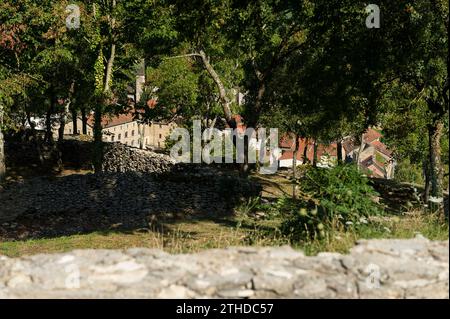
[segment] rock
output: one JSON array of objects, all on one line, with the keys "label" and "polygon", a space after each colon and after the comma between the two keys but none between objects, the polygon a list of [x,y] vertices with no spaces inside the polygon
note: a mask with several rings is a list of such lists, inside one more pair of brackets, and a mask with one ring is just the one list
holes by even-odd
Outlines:
[{"label": "rock", "polygon": [[[10,240],[49,237],[94,231],[115,229],[119,230],[157,228],[167,220],[184,219],[194,214],[202,216],[220,216],[232,214],[234,205],[243,197],[257,196],[261,189],[252,182],[233,175],[228,176],[216,170],[200,167],[177,167],[175,172],[170,171],[160,174],[131,171],[127,172],[78,175],[72,175],[54,178],[39,177],[20,182],[10,182],[0,194],[0,239]],[[192,177],[192,172],[202,172],[203,176],[200,180]]]},{"label": "rock", "polygon": [[141,249],[119,250],[80,250],[63,254],[47,254],[18,258],[5,258],[0,256],[0,297],[6,298],[237,298],[449,298],[449,284],[448,241],[440,242],[413,239],[409,240],[377,240],[361,241],[348,255],[330,254],[308,257],[300,253],[294,257],[294,250],[286,248],[236,248],[209,250],[187,255],[171,255],[158,250]]}]

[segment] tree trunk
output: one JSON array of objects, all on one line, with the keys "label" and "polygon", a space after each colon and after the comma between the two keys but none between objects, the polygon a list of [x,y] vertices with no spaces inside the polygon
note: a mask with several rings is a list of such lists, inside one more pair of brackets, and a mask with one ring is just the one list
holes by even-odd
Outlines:
[{"label": "tree trunk", "polygon": [[429,199],[431,185],[430,182],[430,177],[428,160],[424,160],[423,163],[423,171],[425,179],[424,199],[424,203],[428,203]]},{"label": "tree trunk", "polygon": [[309,143],[309,139],[307,137],[305,141],[305,146],[303,152],[303,164],[307,164],[309,161],[308,157],[307,156],[307,152]]},{"label": "tree trunk", "polygon": [[[67,122],[67,118],[69,113],[72,97],[74,91],[75,85],[75,81],[73,80],[69,90],[68,98],[64,101],[64,108],[62,113],[60,116],[60,123],[58,141],[62,142],[64,138],[64,134],[65,126]],[[73,133],[76,133],[75,129]]]},{"label": "tree trunk", "polygon": [[224,114],[225,119],[229,126],[234,129],[235,125],[232,114],[231,109],[231,102],[227,96],[225,87],[219,76],[209,61],[209,58],[203,50],[201,50],[197,53],[192,53],[178,56],[170,57],[170,59],[176,58],[189,57],[200,57],[205,68],[208,73],[216,85],[218,89],[219,93],[219,101],[222,107]]},{"label": "tree trunk", "polygon": [[103,111],[105,107],[109,102],[107,97],[110,96],[110,82],[112,78],[112,74],[114,61],[115,57],[115,44],[111,44],[111,53],[107,63],[106,72],[104,83],[103,97],[101,99],[100,103],[97,103],[95,111],[94,120],[94,170],[96,174],[100,173],[102,172],[103,154],[102,122]]},{"label": "tree trunk", "polygon": [[[255,102],[254,109],[249,118],[247,122],[247,127],[250,128],[256,129],[258,123],[264,95],[266,88],[265,81],[261,81],[257,96]],[[244,163],[240,166],[241,174],[245,176],[249,174],[250,168],[255,165],[250,165],[248,159],[248,155],[249,145],[250,139],[245,138],[244,141],[244,148],[245,152],[244,157]]]},{"label": "tree trunk", "polygon": [[442,198],[443,194],[443,173],[441,165],[441,147],[440,142],[444,126],[443,122],[440,120],[435,120],[433,124],[429,126],[429,159],[430,167],[429,171],[430,175],[431,191],[431,196],[438,198]]},{"label": "tree trunk", "polygon": [[5,157],[4,149],[4,145],[3,126],[3,107],[4,106],[0,105],[0,183],[4,180],[6,172]]},{"label": "tree trunk", "polygon": [[342,140],[340,138],[337,142],[337,159],[338,165],[342,164],[343,162],[342,144]]},{"label": "tree trunk", "polygon": [[48,143],[51,143],[53,140],[52,125],[51,116],[53,113],[53,98],[51,104],[51,105],[47,111],[46,116],[46,129],[44,141]]},{"label": "tree trunk", "polygon": [[314,140],[314,148],[313,163],[313,167],[317,167],[317,150],[318,146],[316,140]]},{"label": "tree trunk", "polygon": [[65,102],[63,112],[61,112],[60,117],[60,125],[58,131],[58,142],[62,142],[64,138],[64,134],[65,126],[67,121],[67,117],[69,112],[70,100],[66,101]]},{"label": "tree trunk", "polygon": [[78,113],[77,115],[77,110],[74,108],[73,107],[71,111],[72,117],[72,121],[73,133],[74,135],[78,135],[78,128],[77,123],[78,125],[77,119]]},{"label": "tree trunk", "polygon": [[[94,123],[94,170],[96,174],[100,173],[102,172],[103,154],[102,122],[102,118],[103,112],[105,108],[109,103],[109,99],[111,96],[111,86],[116,50],[116,44],[113,42],[111,45],[110,55],[107,61],[106,70],[103,85],[103,95],[98,104],[98,101],[95,108]],[[114,30],[115,24],[115,19],[111,17],[110,23],[111,29]],[[112,5],[113,9],[116,5],[116,1],[112,0]]]},{"label": "tree trunk", "polygon": [[293,198],[295,199],[297,198],[296,194],[297,178],[297,161],[298,147],[299,143],[298,142],[298,138],[299,138],[297,134],[295,134],[294,137],[294,141],[293,160],[293,190],[292,188]]},{"label": "tree trunk", "polygon": [[82,125],[82,133],[83,135],[87,135],[87,121],[86,110],[84,106],[83,108],[81,108]]},{"label": "tree trunk", "polygon": [[102,105],[97,105],[95,109],[94,116],[94,140],[93,161],[94,169],[95,173],[102,173],[103,153],[102,129],[101,119],[102,120]]},{"label": "tree trunk", "polygon": [[33,143],[34,143],[41,167],[44,165],[44,159],[41,148],[40,142],[36,133],[35,124],[32,120],[31,122],[31,113],[28,111],[26,111],[27,120],[29,124],[31,129],[32,139]]},{"label": "tree trunk", "polygon": [[233,120],[231,109],[231,102],[227,96],[225,87],[219,76],[210,63],[209,59],[204,51],[200,50],[199,54],[198,54],[201,58],[205,68],[215,83],[219,91],[219,98],[221,103],[225,118],[231,128]]}]

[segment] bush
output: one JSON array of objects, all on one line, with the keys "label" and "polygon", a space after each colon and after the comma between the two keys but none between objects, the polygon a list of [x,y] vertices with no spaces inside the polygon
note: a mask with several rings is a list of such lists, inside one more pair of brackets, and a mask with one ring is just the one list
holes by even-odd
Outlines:
[{"label": "bush", "polygon": [[424,185],[424,179],[422,167],[416,164],[411,163],[409,159],[405,159],[397,164],[395,171],[394,179],[399,182],[403,182],[412,183],[420,185]]},{"label": "bush", "polygon": [[281,231],[297,239],[308,237],[324,237],[332,225],[340,224],[344,227],[353,227],[361,222],[366,224],[368,216],[382,213],[374,198],[378,195],[370,185],[368,179],[360,173],[354,165],[340,165],[330,169],[322,168],[307,168],[299,182],[299,186],[302,196],[309,199],[306,201],[282,199],[277,208],[284,212],[285,219],[281,227]]}]

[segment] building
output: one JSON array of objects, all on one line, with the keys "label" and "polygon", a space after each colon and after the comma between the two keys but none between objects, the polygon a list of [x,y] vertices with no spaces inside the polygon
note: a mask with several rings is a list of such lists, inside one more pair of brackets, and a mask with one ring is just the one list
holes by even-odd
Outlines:
[{"label": "building", "polygon": [[[149,124],[143,124],[136,120],[131,113],[114,116],[104,116],[102,120],[102,126],[103,140],[106,142],[119,142],[129,146],[156,149],[164,149],[166,138],[170,135],[171,131],[176,127],[176,124],[172,123],[157,122]],[[76,134],[80,134],[80,129],[82,126],[82,121],[80,117],[77,120],[78,133],[73,131],[73,122],[70,121],[66,124],[64,134],[69,135]],[[93,116],[89,115],[87,122],[87,135],[93,136],[94,120]]]},{"label": "building", "polygon": [[[390,179],[394,177],[395,166],[396,164],[392,151],[388,149],[386,145],[381,142],[382,135],[379,130],[370,128],[364,133],[362,147],[355,139],[350,137],[346,138],[342,141],[342,155],[346,162],[353,162],[358,161],[360,168],[368,174],[373,177]],[[317,144],[317,165],[324,167],[332,166],[337,160],[337,143],[326,144]],[[279,143],[282,150],[282,155],[279,161],[279,167],[293,167],[294,149],[294,139],[290,136],[284,136]],[[298,139],[297,165],[303,165],[305,160],[312,164],[314,156],[314,141],[301,138]]]},{"label": "building", "polygon": [[[282,150],[282,154],[279,160],[279,167],[289,168],[293,166],[294,150],[294,138],[287,136],[283,136],[280,141],[280,147]],[[313,163],[314,159],[314,141],[310,139],[299,138],[298,142],[297,161],[297,165],[305,164],[305,162]],[[337,158],[337,143],[333,143],[328,145],[320,144],[317,145],[317,157],[318,161],[317,165],[325,167],[329,165],[330,160]]]}]

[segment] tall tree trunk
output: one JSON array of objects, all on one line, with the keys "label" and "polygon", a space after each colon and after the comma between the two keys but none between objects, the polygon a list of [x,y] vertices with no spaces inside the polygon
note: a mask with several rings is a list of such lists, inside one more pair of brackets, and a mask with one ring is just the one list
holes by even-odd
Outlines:
[{"label": "tall tree trunk", "polygon": [[206,53],[202,49],[198,53],[194,53],[177,56],[171,57],[168,59],[187,57],[200,57],[203,65],[206,70],[214,82],[218,89],[219,93],[219,101],[222,107],[225,119],[228,124],[232,129],[236,129],[236,124],[233,118],[233,115],[231,111],[231,102],[227,95],[225,87],[220,77],[211,64],[209,58]]},{"label": "tall tree trunk", "polygon": [[46,129],[45,134],[44,141],[48,143],[52,143],[53,139],[52,124],[51,116],[53,113],[53,106],[54,106],[53,102],[53,98],[50,106],[46,114]]},{"label": "tall tree trunk", "polygon": [[303,164],[307,164],[309,161],[308,157],[307,156],[308,147],[309,143],[309,138],[306,138],[305,141],[305,146],[303,152]]},{"label": "tall tree trunk", "polygon": [[4,180],[6,172],[5,157],[4,148],[4,144],[3,125],[3,107],[0,103],[0,183]]},{"label": "tall tree trunk", "polygon": [[102,122],[101,124],[102,116],[102,105],[98,105],[95,107],[94,118],[94,140],[93,161],[94,169],[95,173],[102,173],[103,153],[102,129]]},{"label": "tall tree trunk", "polygon": [[429,159],[430,167],[429,171],[430,175],[431,191],[430,190],[431,196],[438,198],[442,198],[443,194],[443,171],[441,165],[441,147],[440,142],[444,126],[442,120],[435,120],[433,124],[429,126]]},{"label": "tall tree trunk", "polygon": [[[262,107],[264,95],[266,90],[265,80],[261,78],[254,106],[254,109],[249,118],[247,122],[247,126],[256,130],[260,115]],[[241,174],[248,175],[251,166],[248,160],[248,155],[249,145],[250,139],[244,139],[244,148],[245,152],[244,157],[244,163],[241,167]]]},{"label": "tall tree trunk", "polygon": [[318,146],[316,140],[314,140],[314,148],[313,163],[313,167],[317,167],[317,150]]},{"label": "tall tree trunk", "polygon": [[249,150],[249,138],[246,136],[244,136],[244,164],[243,162],[240,166],[240,175],[244,177],[247,177],[249,173],[250,169],[249,164],[249,158],[248,154]]},{"label": "tall tree trunk", "polygon": [[200,56],[202,61],[205,68],[215,83],[219,91],[219,99],[224,113],[225,119],[232,129],[236,128],[232,117],[231,106],[231,102],[227,96],[225,87],[219,76],[210,63],[209,59],[204,51],[200,49],[200,52],[195,55]]},{"label": "tall tree trunk", "polygon": [[337,159],[338,165],[342,164],[343,162],[342,144],[342,140],[340,138],[337,142]]},{"label": "tall tree trunk", "polygon": [[87,135],[87,123],[86,108],[84,107],[82,108],[81,109],[82,125],[82,133],[83,135]]},{"label": "tall tree trunk", "polygon": [[[105,74],[103,85],[103,93],[99,103],[96,104],[94,126],[94,170],[96,174],[101,173],[102,171],[103,158],[103,154],[102,121],[103,112],[105,108],[110,102],[111,92],[111,88],[110,86],[112,81],[113,69],[115,59],[116,51],[116,45],[113,39],[111,39],[110,55],[107,61],[106,69]],[[115,28],[115,18],[112,16],[109,18],[111,33],[113,33]],[[116,4],[116,0],[112,0],[112,9],[114,10]]]},{"label": "tall tree trunk", "polygon": [[41,148],[40,142],[36,133],[35,124],[31,119],[31,114],[27,109],[26,113],[28,124],[30,125],[32,137],[32,140],[35,146],[36,151],[38,155],[38,157],[41,167],[44,165],[44,159]]},{"label": "tall tree trunk", "polygon": [[429,165],[428,160],[424,160],[423,163],[423,171],[425,179],[424,199],[424,203],[428,203],[429,199],[431,185],[430,180],[430,176]]},{"label": "tall tree trunk", "polygon": [[[69,113],[70,107],[75,86],[75,81],[73,80],[69,89],[69,92],[68,97],[64,102],[64,108],[60,119],[59,136],[57,141],[62,142],[64,138],[64,134],[65,126],[67,122],[67,118]],[[76,132],[75,130],[74,133]]]},{"label": "tall tree trunk", "polygon": [[74,108],[72,108],[71,112],[72,116],[72,120],[73,134],[76,135],[78,134],[78,128],[77,115],[78,117],[77,110]]},{"label": "tall tree trunk", "polygon": [[293,187],[292,191],[293,195],[293,197],[295,200],[297,196],[296,195],[297,177],[297,161],[298,147],[299,145],[298,140],[299,138],[297,134],[294,134],[294,141],[293,160]]},{"label": "tall tree trunk", "polygon": [[60,125],[58,131],[58,142],[62,142],[64,138],[65,125],[66,125],[68,114],[69,112],[70,100],[66,100],[64,104],[64,108],[60,115]]}]

